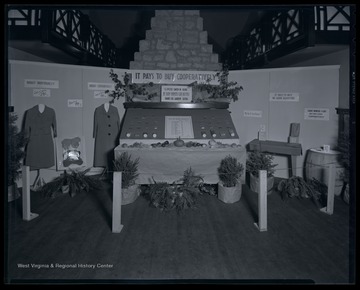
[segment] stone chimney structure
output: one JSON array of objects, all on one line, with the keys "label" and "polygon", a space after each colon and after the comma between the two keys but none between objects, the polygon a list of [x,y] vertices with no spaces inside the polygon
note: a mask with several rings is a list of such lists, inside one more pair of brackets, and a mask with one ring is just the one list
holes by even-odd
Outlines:
[{"label": "stone chimney structure", "polygon": [[207,32],[203,30],[203,19],[200,15],[199,10],[155,10],[155,16],[151,20],[151,29],[146,31],[146,39],[139,42],[139,52],[134,53],[134,61],[130,61],[130,69],[149,70],[187,70],[210,71],[216,71],[221,70],[222,65],[219,61],[218,54],[212,52],[213,47],[208,42],[208,37]]}]

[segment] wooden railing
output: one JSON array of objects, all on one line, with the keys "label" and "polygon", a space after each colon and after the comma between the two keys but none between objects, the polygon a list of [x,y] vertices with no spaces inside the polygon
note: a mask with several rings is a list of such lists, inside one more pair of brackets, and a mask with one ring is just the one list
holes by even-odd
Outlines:
[{"label": "wooden railing", "polygon": [[8,13],[9,39],[39,39],[39,36],[43,42],[47,42],[56,46],[79,58],[89,58],[101,65],[106,66],[114,67],[116,63],[118,55],[118,51],[113,42],[98,29],[95,25],[90,22],[88,16],[76,10],[66,9],[9,9]]},{"label": "wooden railing", "polygon": [[230,69],[238,69],[262,67],[265,63],[298,50],[321,43],[334,44],[349,44],[350,18],[350,6],[312,6],[310,7],[296,7],[292,9],[288,9],[279,10],[265,14],[261,22],[256,24],[247,36],[240,35],[236,36],[227,50],[224,54],[224,61]]}]

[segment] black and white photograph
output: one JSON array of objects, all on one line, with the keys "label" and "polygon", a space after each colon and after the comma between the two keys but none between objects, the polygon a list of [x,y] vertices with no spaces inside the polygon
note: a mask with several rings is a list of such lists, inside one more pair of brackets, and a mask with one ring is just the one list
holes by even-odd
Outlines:
[{"label": "black and white photograph", "polygon": [[355,20],[356,4],[218,5],[97,5],[5,4],[5,10],[4,149],[4,285],[51,284],[228,285],[352,285],[356,284],[355,114]]}]

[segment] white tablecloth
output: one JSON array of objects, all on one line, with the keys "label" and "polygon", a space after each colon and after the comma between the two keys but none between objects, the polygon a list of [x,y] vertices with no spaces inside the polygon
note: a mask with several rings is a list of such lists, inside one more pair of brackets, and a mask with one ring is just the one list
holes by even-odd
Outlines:
[{"label": "white tablecloth", "polygon": [[139,176],[136,181],[137,184],[154,184],[153,178],[157,182],[171,182],[179,180],[182,177],[185,170],[191,167],[195,174],[203,177],[205,183],[210,184],[216,184],[219,180],[217,170],[222,159],[229,155],[237,158],[240,163],[245,167],[241,179],[242,183],[245,183],[246,157],[246,150],[244,147],[230,148],[203,148],[199,147],[191,148],[184,147],[134,148],[123,148],[119,145],[114,149],[115,159],[124,152],[128,152],[133,159],[139,157]]}]

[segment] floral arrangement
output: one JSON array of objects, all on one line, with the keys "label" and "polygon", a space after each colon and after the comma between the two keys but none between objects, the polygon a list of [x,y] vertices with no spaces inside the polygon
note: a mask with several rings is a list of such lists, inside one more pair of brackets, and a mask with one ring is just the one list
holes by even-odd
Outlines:
[{"label": "floral arrangement", "polygon": [[69,173],[66,171],[62,174],[49,182],[44,184],[40,189],[40,191],[45,197],[49,197],[53,198],[57,196],[57,192],[61,191],[62,186],[67,185],[70,189],[70,195],[73,197],[82,190],[88,192],[92,190],[99,189],[101,186],[101,182],[97,176],[90,175],[86,175],[90,170],[92,168],[88,168],[82,171],[70,169]]},{"label": "floral arrangement", "polygon": [[183,210],[189,208],[195,208],[196,204],[197,198],[204,193],[207,193],[211,195],[215,195],[213,188],[207,186],[203,184],[203,179],[200,175],[196,175],[194,171],[190,168],[186,170],[185,169],[183,177],[179,180],[170,184],[166,182],[156,182],[154,179],[154,184],[149,185],[145,191],[145,195],[149,200],[151,205],[158,208],[162,211],[169,211],[175,209],[179,213]]},{"label": "floral arrangement", "polygon": [[312,181],[307,182],[301,177],[297,176],[293,176],[288,179],[281,180],[278,184],[277,188],[281,195],[284,201],[287,197],[293,198],[291,197],[296,197],[300,199],[303,198],[312,198],[316,205],[320,208],[321,199],[322,195],[327,192],[327,186],[315,179],[310,180]]}]

